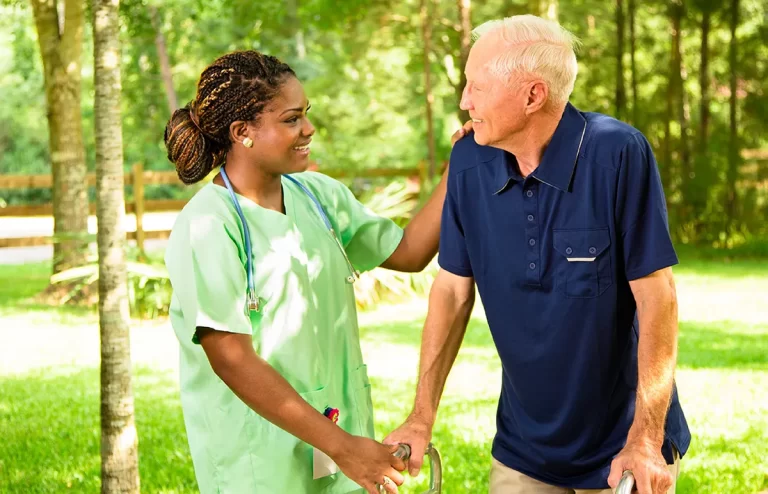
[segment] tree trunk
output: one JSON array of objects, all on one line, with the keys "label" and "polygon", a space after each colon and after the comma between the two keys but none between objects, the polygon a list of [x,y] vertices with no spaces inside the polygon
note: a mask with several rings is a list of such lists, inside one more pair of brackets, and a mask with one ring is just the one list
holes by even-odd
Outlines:
[{"label": "tree trunk", "polygon": [[175,110],[179,108],[178,98],[174,86],[172,72],[167,49],[166,43],[157,9],[154,5],[148,5],[152,25],[155,32],[155,44],[160,65],[161,75],[164,83],[169,109],[169,115],[173,114]]},{"label": "tree trunk", "polygon": [[421,0],[420,5],[420,14],[422,29],[423,53],[424,75],[424,88],[426,103],[427,137],[428,151],[428,176],[430,180],[434,177],[436,169],[436,155],[434,135],[433,109],[434,97],[432,90],[431,75],[431,63],[430,59],[431,49],[431,21],[429,13],[429,4],[431,0]]},{"label": "tree trunk", "polygon": [[[455,88],[458,102],[461,101],[463,91],[466,85],[466,78],[465,69],[471,46],[471,0],[457,0],[457,5],[459,13],[460,27],[460,62],[459,66],[460,74],[460,84]],[[458,115],[460,123],[463,124],[470,119],[469,112],[459,108]]]},{"label": "tree trunk", "polygon": [[685,8],[683,0],[677,0],[671,5],[672,23],[672,52],[673,66],[671,71],[677,118],[680,129],[679,146],[680,174],[679,172],[681,198],[679,205],[679,222],[686,222],[689,218],[689,202],[688,198],[691,178],[691,161],[688,143],[688,115],[686,103],[684,83],[684,69],[681,44],[682,38],[681,26]]},{"label": "tree trunk", "polygon": [[132,390],[126,262],[125,256],[123,154],[120,103],[121,82],[118,8],[119,0],[93,0],[95,103],[95,124],[99,274],[99,320],[101,344],[101,493],[139,493],[138,442],[134,418],[134,403]]},{"label": "tree trunk", "polygon": [[738,50],[737,30],[739,22],[739,0],[731,0],[730,9],[730,32],[731,36],[729,46],[730,93],[729,104],[730,128],[728,160],[728,170],[726,176],[727,186],[726,209],[727,231],[730,237],[736,230],[736,209],[737,205],[736,182],[738,178],[738,169],[740,160],[739,151],[737,109],[738,75],[739,70],[738,63]]},{"label": "tree trunk", "polygon": [[84,23],[84,2],[77,0],[65,1],[62,23],[55,0],[31,0],[38,34],[38,41],[43,62],[51,163],[54,228],[54,237],[61,240],[54,243],[53,274],[86,263],[88,205],[85,155],[83,140],[81,108],[81,63]]},{"label": "tree trunk", "polygon": [[304,37],[298,14],[299,0],[286,0],[287,23],[286,24],[290,32],[290,36],[294,39],[296,55],[299,60],[303,60],[306,56],[306,49]]},{"label": "tree trunk", "polygon": [[706,154],[708,145],[709,119],[710,114],[709,103],[709,38],[711,13],[706,7],[703,13],[701,27],[702,33],[700,57],[700,89],[701,93],[700,110],[699,149],[700,153]]},{"label": "tree trunk", "polygon": [[529,7],[530,13],[550,20],[557,21],[558,19],[558,0],[529,0]]},{"label": "tree trunk", "polygon": [[666,91],[665,124],[663,147],[663,164],[660,164],[660,172],[663,185],[665,189],[668,211],[671,211],[670,204],[670,200],[675,189],[672,179],[672,167],[673,161],[672,144],[671,121],[674,116],[674,95],[676,62],[674,54],[674,45],[675,33],[672,34],[669,66]]},{"label": "tree trunk", "polygon": [[632,104],[632,124],[640,130],[639,117],[637,86],[636,59],[635,60],[636,48],[635,22],[636,10],[635,0],[629,0],[628,10],[629,20],[629,37],[630,51]]},{"label": "tree trunk", "polygon": [[624,49],[624,22],[623,0],[616,0],[616,21],[617,39],[616,58],[617,62],[616,83],[616,118],[620,120],[624,119],[626,114],[626,96],[624,76],[624,65],[623,61]]}]

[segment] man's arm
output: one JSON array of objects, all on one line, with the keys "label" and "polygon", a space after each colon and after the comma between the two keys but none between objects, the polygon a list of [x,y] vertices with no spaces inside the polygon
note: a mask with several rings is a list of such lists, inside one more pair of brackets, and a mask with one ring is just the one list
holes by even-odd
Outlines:
[{"label": "man's arm", "polygon": [[664,268],[644,277],[629,282],[637,305],[639,325],[638,360],[638,379],[634,420],[628,434],[626,445],[612,463],[608,482],[612,489],[616,487],[624,470],[632,470],[639,494],[666,493],[673,483],[673,479],[667,468],[661,449],[664,437],[665,423],[673,386],[677,354],[677,302],[675,286],[671,268]]},{"label": "man's arm", "polygon": [[411,475],[418,475],[435,420],[440,399],[446,381],[464,337],[467,325],[474,303],[474,278],[458,276],[441,269],[438,273],[430,292],[428,313],[423,331],[420,357],[419,376],[414,407],[406,422],[384,440],[385,444],[407,443],[412,447],[412,453],[409,465]]},{"label": "man's arm", "polygon": [[665,268],[645,277],[629,282],[637,305],[639,325],[638,360],[638,379],[635,417],[629,433],[628,441],[643,440],[660,449],[663,443],[665,422],[672,392],[677,355],[678,323],[678,312],[676,291],[671,268]]}]

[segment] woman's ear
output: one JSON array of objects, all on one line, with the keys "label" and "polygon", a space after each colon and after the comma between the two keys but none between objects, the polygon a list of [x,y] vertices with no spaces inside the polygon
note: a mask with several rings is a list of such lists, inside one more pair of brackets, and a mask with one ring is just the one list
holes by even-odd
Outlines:
[{"label": "woman's ear", "polygon": [[229,132],[230,140],[234,143],[242,143],[245,139],[250,137],[248,133],[249,129],[247,122],[243,121],[235,121],[230,125]]}]

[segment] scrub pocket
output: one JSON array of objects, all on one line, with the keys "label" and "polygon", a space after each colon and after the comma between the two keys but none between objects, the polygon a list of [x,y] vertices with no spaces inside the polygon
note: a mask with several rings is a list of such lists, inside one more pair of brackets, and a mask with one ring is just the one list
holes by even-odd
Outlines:
[{"label": "scrub pocket", "polygon": [[553,244],[555,251],[560,255],[555,255],[556,269],[556,281],[558,289],[568,297],[579,298],[593,298],[599,296],[612,285],[610,246],[610,234],[607,228],[599,229],[553,230]]},{"label": "scrub pocket", "polygon": [[375,435],[373,417],[373,408],[371,396],[371,387],[368,376],[366,365],[362,365],[352,373],[352,379],[355,404],[359,427],[358,435],[374,439]]}]

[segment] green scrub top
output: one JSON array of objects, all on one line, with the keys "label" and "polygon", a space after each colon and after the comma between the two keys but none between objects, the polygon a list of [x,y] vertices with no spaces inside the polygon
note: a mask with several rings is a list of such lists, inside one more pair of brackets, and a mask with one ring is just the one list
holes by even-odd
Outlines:
[{"label": "green scrub top", "polygon": [[[173,227],[165,257],[173,290],[169,319],[180,344],[180,388],[187,435],[199,488],[202,493],[359,493],[362,489],[340,472],[313,481],[313,448],[261,417],[239,399],[214,372],[196,337],[196,327],[251,335],[255,351],[276,369],[310,405],[322,413],[329,406],[340,410],[338,425],[351,434],[374,438],[370,386],[360,347],[354,289],[345,279],[349,274],[348,265],[311,199],[292,181],[282,178],[286,214],[263,208],[243,196],[237,196],[250,230],[255,277],[254,284],[261,303],[260,312],[248,312],[246,303],[247,285],[243,230],[227,189],[209,182],[182,209]],[[362,272],[379,266],[394,252],[404,233],[395,223],[366,209],[343,184],[320,173],[307,172],[293,175],[319,198],[353,265]]]}]

